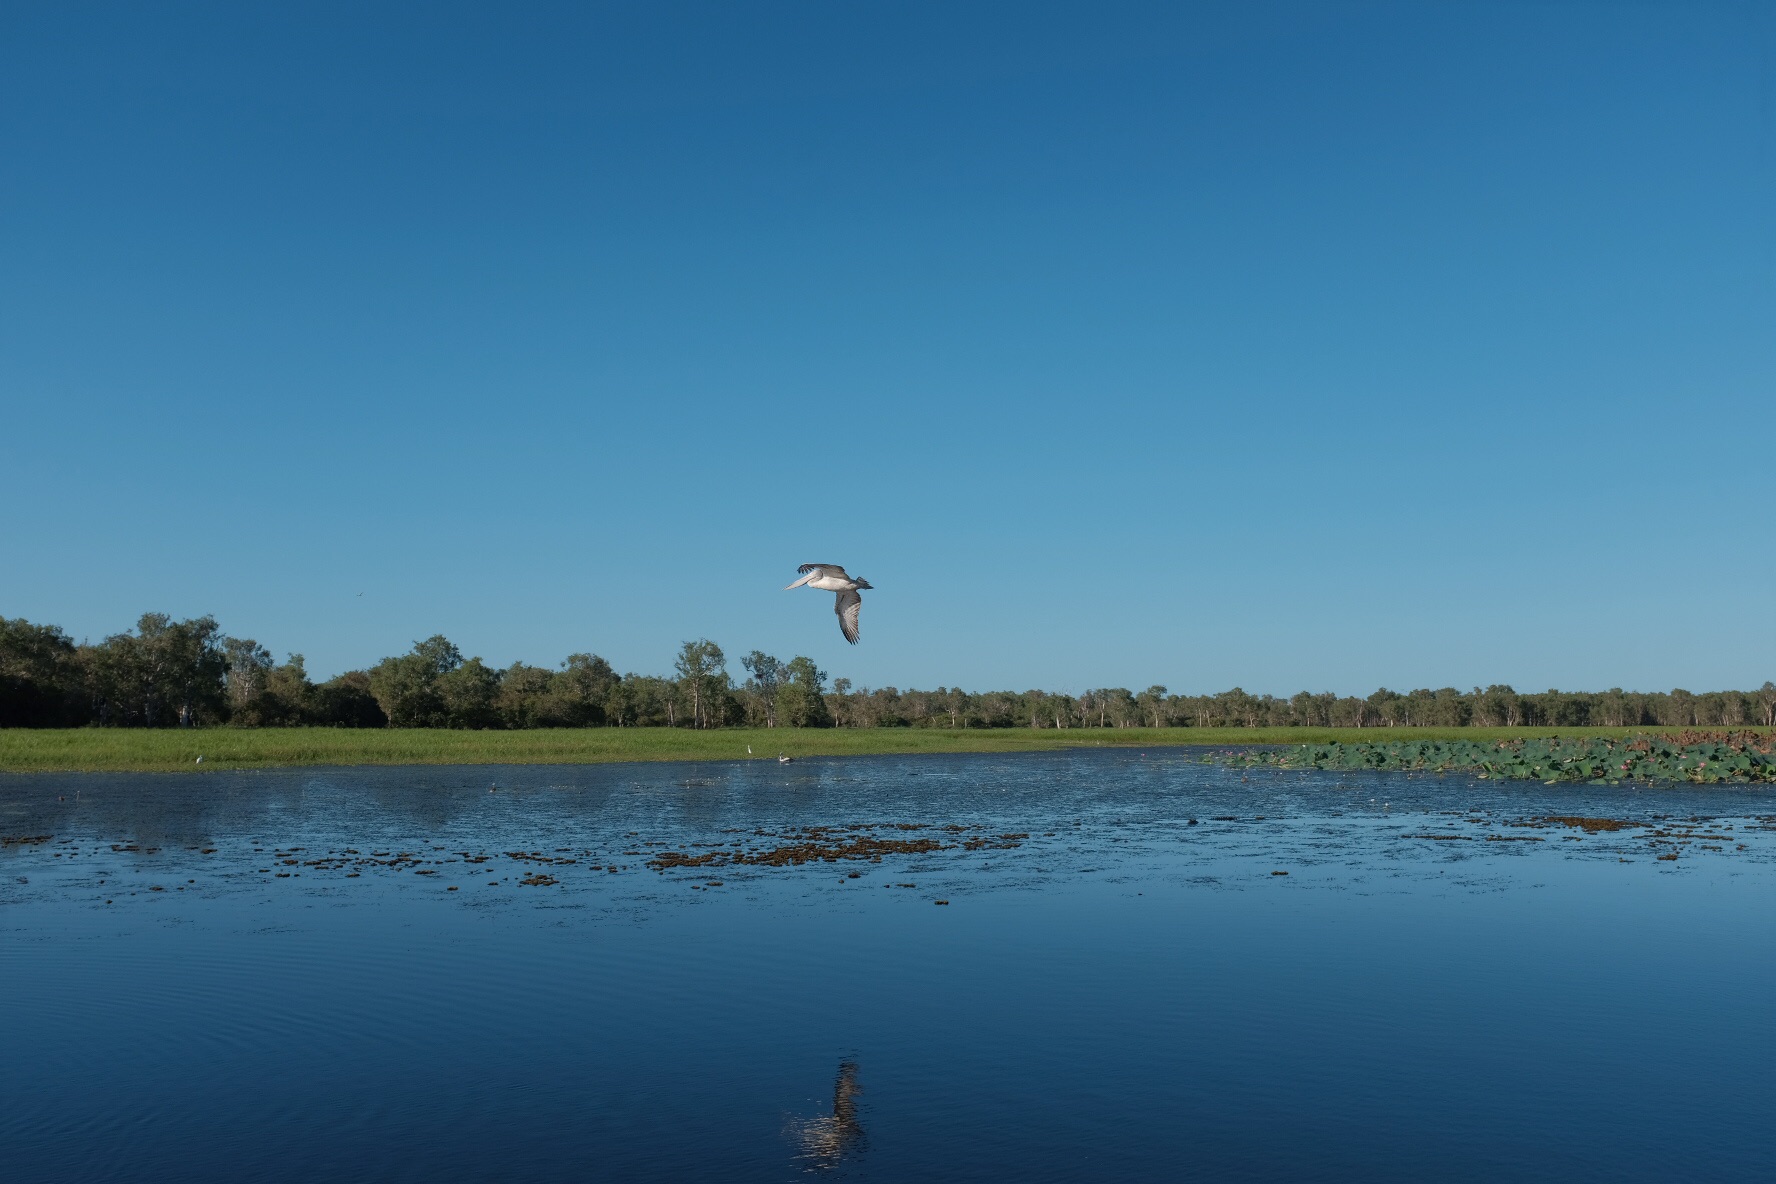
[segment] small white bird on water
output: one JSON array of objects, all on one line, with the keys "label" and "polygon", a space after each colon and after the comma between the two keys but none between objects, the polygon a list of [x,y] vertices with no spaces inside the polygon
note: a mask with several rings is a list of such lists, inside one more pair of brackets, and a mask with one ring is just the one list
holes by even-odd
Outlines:
[{"label": "small white bird on water", "polygon": [[840,565],[808,563],[797,568],[802,577],[783,590],[790,590],[804,585],[818,589],[836,592],[835,612],[838,616],[841,630],[848,643],[857,644],[859,639],[860,589],[872,589],[872,585],[866,580],[849,576]]}]

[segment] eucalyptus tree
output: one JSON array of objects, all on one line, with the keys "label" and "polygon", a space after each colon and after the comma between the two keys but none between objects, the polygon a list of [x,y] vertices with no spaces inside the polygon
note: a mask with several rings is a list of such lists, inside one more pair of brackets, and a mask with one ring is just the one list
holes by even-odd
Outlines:
[{"label": "eucalyptus tree", "polygon": [[191,726],[220,719],[226,707],[225,679],[229,663],[215,618],[207,616],[174,622],[166,613],[147,613],[140,618],[135,631],[112,635],[96,646],[83,647],[79,652],[89,691],[101,724],[149,726]]},{"label": "eucalyptus tree", "polygon": [[408,654],[384,659],[369,671],[369,689],[393,727],[448,727],[450,714],[439,688],[439,679],[464,664],[460,650],[442,634],[415,643]]},{"label": "eucalyptus tree", "polygon": [[826,696],[829,712],[833,716],[834,726],[845,726],[850,717],[849,706],[852,684],[848,678],[841,678],[834,680],[832,691]]},{"label": "eucalyptus tree", "polygon": [[968,697],[960,688],[951,688],[939,687],[935,697],[935,706],[948,715],[950,727],[955,730],[962,726],[962,719],[969,706]]},{"label": "eucalyptus tree", "polygon": [[991,728],[1023,726],[1029,715],[1024,702],[1024,696],[1014,692],[999,691],[967,696],[970,725]]},{"label": "eucalyptus tree", "polygon": [[1666,695],[1664,705],[1659,722],[1668,726],[1695,726],[1697,722],[1696,713],[1696,696],[1684,689],[1675,688]]},{"label": "eucalyptus tree", "polygon": [[756,702],[767,727],[777,727],[777,695],[786,677],[786,666],[778,659],[755,649],[740,660],[750,676],[744,687]]},{"label": "eucalyptus tree", "polygon": [[608,715],[608,701],[620,679],[607,660],[589,652],[568,655],[553,681],[553,693],[559,705],[557,710],[566,724],[573,726],[591,726],[606,723]]},{"label": "eucalyptus tree", "polygon": [[1228,691],[1219,693],[1215,697],[1217,714],[1229,724],[1250,727],[1257,726],[1257,717],[1260,707],[1259,701],[1241,688],[1237,686]]},{"label": "eucalyptus tree", "polygon": [[545,668],[515,663],[501,672],[493,706],[502,727],[514,729],[561,726],[562,722],[555,708],[555,672]]},{"label": "eucalyptus tree", "polygon": [[824,692],[825,672],[820,670],[812,660],[804,656],[795,656],[783,669],[784,679],[778,690],[777,699],[779,714],[784,723],[793,727],[832,727],[832,717],[827,707]]},{"label": "eucalyptus tree", "polygon": [[1386,688],[1379,688],[1365,699],[1372,710],[1377,721],[1384,726],[1392,726],[1408,717],[1408,708],[1402,696]]},{"label": "eucalyptus tree", "polygon": [[1068,727],[1072,704],[1071,698],[1066,695],[1031,689],[1021,697],[1028,715],[1029,723],[1032,728],[1052,727],[1058,730]]},{"label": "eucalyptus tree", "polygon": [[145,614],[138,622],[139,649],[152,682],[153,693],[170,709],[179,727],[196,726],[201,711],[207,721],[215,719],[224,704],[227,661],[223,635],[214,617],[207,616],[175,622],[165,614]]},{"label": "eucalyptus tree", "polygon": [[1134,695],[1125,687],[1100,688],[1097,693],[1099,697],[1100,718],[1105,722],[1100,726],[1114,726],[1118,727],[1137,726],[1140,721],[1141,712]]},{"label": "eucalyptus tree", "polygon": [[[250,641],[251,651],[229,639],[231,660],[228,685],[230,697],[230,724],[248,727],[288,726],[307,724],[331,724],[336,722],[321,706],[316,697],[316,689],[308,678],[303,654],[289,654],[284,664],[270,664],[270,655]],[[381,711],[376,710],[377,719],[383,719]]]},{"label": "eucalyptus tree", "polygon": [[655,676],[627,673],[613,687],[606,702],[610,722],[620,726],[676,726],[679,687],[669,680]]},{"label": "eucalyptus tree", "polygon": [[725,669],[726,658],[720,647],[707,639],[684,642],[674,665],[680,691],[689,702],[691,710],[691,727],[702,728],[710,725],[712,703],[718,692],[727,690],[728,676]]},{"label": "eucalyptus tree", "polygon": [[370,677],[368,671],[348,671],[312,688],[310,716],[313,723],[339,727],[378,728],[389,726],[389,719],[370,689]]},{"label": "eucalyptus tree", "polygon": [[1149,722],[1156,729],[1162,726],[1162,718],[1166,715],[1167,688],[1162,685],[1154,684],[1136,696],[1136,704],[1142,714],[1142,722]]},{"label": "eucalyptus tree", "polygon": [[1475,688],[1473,692],[1474,716],[1476,724],[1480,726],[1517,726],[1522,720],[1522,703],[1518,695],[1509,684],[1494,684],[1483,690]]},{"label": "eucalyptus tree", "polygon": [[250,639],[229,637],[222,642],[227,661],[225,677],[226,694],[231,712],[239,712],[264,691],[268,674],[274,665],[272,655],[265,647]]},{"label": "eucalyptus tree", "polygon": [[1290,719],[1292,724],[1299,726],[1326,726],[1328,722],[1328,715],[1319,697],[1310,692],[1302,691],[1296,693],[1289,701]]},{"label": "eucalyptus tree", "polygon": [[35,625],[25,620],[0,617],[0,727],[41,727],[70,726],[84,721],[87,714],[76,645],[58,626]]},{"label": "eucalyptus tree", "polygon": [[501,671],[486,665],[479,656],[461,662],[436,678],[435,687],[444,709],[444,726],[462,729],[488,729],[500,726],[501,720],[497,705],[501,682]]}]

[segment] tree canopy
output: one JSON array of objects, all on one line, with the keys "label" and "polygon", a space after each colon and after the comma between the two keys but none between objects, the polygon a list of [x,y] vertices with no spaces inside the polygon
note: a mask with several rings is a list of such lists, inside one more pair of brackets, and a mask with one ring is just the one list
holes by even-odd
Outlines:
[{"label": "tree canopy", "polygon": [[1137,693],[1117,686],[1071,692],[872,689],[830,677],[805,655],[782,659],[754,649],[740,659],[746,681],[735,683],[723,648],[704,637],[683,643],[669,676],[618,672],[595,652],[575,652],[555,666],[490,666],[439,634],[415,642],[409,651],[316,684],[299,653],[280,662],[256,640],[226,636],[212,616],[176,621],[164,613],[147,613],[129,630],[93,643],[77,643],[56,626],[0,617],[0,727],[282,726],[495,728],[582,727],[940,727],[944,728],[1510,726],[1776,726],[1776,682],[1749,691],[1565,692],[1520,693],[1510,686],[1377,691],[1364,697],[1302,691],[1286,698],[1235,689],[1208,694],[1175,694],[1157,683]]}]

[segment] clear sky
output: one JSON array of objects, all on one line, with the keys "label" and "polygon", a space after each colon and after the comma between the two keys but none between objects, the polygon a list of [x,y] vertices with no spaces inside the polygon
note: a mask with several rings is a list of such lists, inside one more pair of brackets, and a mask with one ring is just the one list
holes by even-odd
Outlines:
[{"label": "clear sky", "polygon": [[[863,685],[1353,692],[1509,682],[1521,690],[1754,686],[1776,673],[1776,12],[1770,3],[1016,3],[384,4],[4,4],[0,26],[0,610],[98,639],[149,609],[217,618],[325,677],[439,632],[495,664],[596,650],[622,670],[663,672],[683,639],[796,654]],[[860,647],[844,646],[826,593],[779,591],[802,561],[838,562],[869,579]]]}]

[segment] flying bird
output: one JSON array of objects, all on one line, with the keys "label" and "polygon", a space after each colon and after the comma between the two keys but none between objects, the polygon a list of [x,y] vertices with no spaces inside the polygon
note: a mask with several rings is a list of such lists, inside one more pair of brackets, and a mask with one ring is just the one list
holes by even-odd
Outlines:
[{"label": "flying bird", "polygon": [[873,589],[867,580],[848,576],[843,567],[833,564],[803,563],[797,570],[803,576],[783,590],[790,590],[804,585],[836,593],[835,612],[838,616],[841,630],[848,643],[857,644],[859,639],[860,589]]}]

